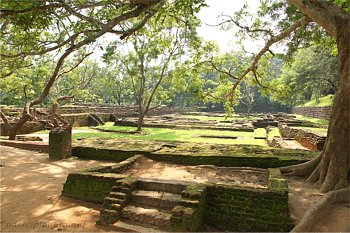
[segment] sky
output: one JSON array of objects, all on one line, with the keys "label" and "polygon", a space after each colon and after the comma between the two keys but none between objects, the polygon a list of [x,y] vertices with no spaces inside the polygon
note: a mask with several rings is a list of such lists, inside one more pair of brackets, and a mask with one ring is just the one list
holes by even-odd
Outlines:
[{"label": "sky", "polygon": [[[217,17],[222,14],[231,15],[240,10],[246,1],[251,12],[256,12],[259,5],[259,0],[206,0],[206,3],[210,6],[208,7],[202,8],[198,15],[202,22],[202,26],[198,30],[199,35],[203,37],[207,41],[213,40],[217,42],[222,52],[227,52],[237,47],[233,41],[234,39],[234,30],[226,31],[220,30],[220,27],[207,26],[206,24],[215,25],[222,21]],[[252,50],[256,50],[258,47],[257,42],[247,41],[246,40],[245,45]]]}]

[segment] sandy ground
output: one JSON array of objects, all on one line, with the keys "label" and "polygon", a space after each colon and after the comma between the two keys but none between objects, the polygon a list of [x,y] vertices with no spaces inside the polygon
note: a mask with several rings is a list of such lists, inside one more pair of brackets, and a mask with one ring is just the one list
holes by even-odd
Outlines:
[{"label": "sandy ground", "polygon": [[[292,220],[296,225],[308,208],[309,208],[321,198],[323,194],[318,191],[315,187],[310,186],[310,184],[305,184],[304,179],[297,177],[286,177],[289,189],[289,206]],[[333,205],[325,217],[320,220],[311,230],[313,232],[350,232],[350,207],[348,203]]]},{"label": "sandy ground", "polygon": [[188,166],[178,165],[161,162],[157,162],[143,157],[136,162],[132,169],[127,172],[130,176],[150,178],[159,178],[173,180],[183,180],[201,183],[205,183],[207,182],[212,183],[234,185],[238,185],[263,188],[267,186],[267,173],[265,169],[243,168],[226,168],[209,165],[193,166]]},{"label": "sandy ground", "polygon": [[[94,224],[99,215],[100,205],[88,203],[60,196],[62,185],[66,180],[68,173],[84,168],[111,164],[104,162],[72,159],[57,161],[49,160],[47,154],[28,151],[9,147],[1,146],[1,174],[1,217],[0,232],[30,232],[34,231],[41,232],[54,232],[58,231],[67,232],[97,232],[110,231],[110,228],[98,227]],[[302,180],[295,178],[288,178],[290,205],[291,215],[296,223],[308,208],[320,198],[322,194],[312,187],[304,185]],[[349,205],[337,205],[329,211],[329,214],[316,225],[313,231],[324,231],[328,232],[335,231],[350,232],[349,219]],[[169,166],[160,170],[156,162],[153,166],[145,166],[141,163],[136,165],[136,172],[147,168],[146,173],[152,174],[151,171],[157,172],[157,178],[174,178],[174,174],[205,180],[213,175],[219,179],[220,175],[226,176],[229,171],[224,169],[224,173],[219,173],[207,165],[207,178],[199,176],[200,170],[186,168],[180,172],[173,166]],[[249,183],[245,176],[240,175],[241,171],[235,169],[230,171],[237,174],[232,177],[233,182]],[[258,174],[255,181],[262,179]],[[246,172],[251,172],[248,168]],[[181,166],[177,166],[179,170]]]},{"label": "sandy ground", "polygon": [[9,147],[1,146],[1,165],[5,167],[0,167],[1,175],[1,220],[0,231],[24,232],[35,231],[45,232],[62,231],[80,231],[91,232],[106,231],[101,228],[96,228],[95,223],[99,215],[100,205],[77,201],[73,199],[59,196],[62,190],[62,186],[69,172],[85,168],[111,164],[96,161],[71,159],[56,161],[49,160],[47,154],[28,151]]}]

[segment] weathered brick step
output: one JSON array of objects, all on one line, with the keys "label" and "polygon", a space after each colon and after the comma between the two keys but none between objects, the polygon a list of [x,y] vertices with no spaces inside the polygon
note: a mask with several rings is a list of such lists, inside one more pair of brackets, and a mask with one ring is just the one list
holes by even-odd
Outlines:
[{"label": "weathered brick step", "polygon": [[131,189],[127,187],[117,186],[112,186],[112,192],[124,193],[126,194],[131,192]]},{"label": "weathered brick step", "polygon": [[124,199],[126,196],[126,194],[121,192],[110,192],[109,194],[109,198],[110,197],[121,199]]},{"label": "weathered brick step", "polygon": [[161,230],[153,227],[151,227],[141,226],[136,223],[132,221],[124,220],[126,219],[122,219],[120,220],[114,224],[113,225],[113,231],[122,232],[135,232],[146,233],[150,232],[152,233],[156,233],[165,232]]},{"label": "weathered brick step", "polygon": [[165,210],[170,211],[174,206],[178,205],[182,205],[188,207],[195,207],[198,205],[199,201],[195,200],[188,200],[181,198],[181,195],[172,193],[164,192],[153,191],[137,190],[138,191],[133,191],[131,197],[131,201],[137,205],[147,206]]},{"label": "weathered brick step", "polygon": [[170,230],[171,228],[171,222],[170,220],[171,214],[155,209],[152,208],[140,207],[130,205],[125,207],[124,207],[122,211],[122,218],[133,221],[137,224],[143,224],[150,225],[161,228],[165,230],[167,229]]},{"label": "weathered brick step", "polygon": [[120,199],[111,197],[108,197],[104,198],[104,204],[124,204],[125,200],[124,199]]},{"label": "weathered brick step", "polygon": [[193,184],[194,183],[175,180],[165,180],[157,179],[143,178],[139,178],[137,184],[138,185],[138,189],[142,190],[151,191],[162,191],[172,193],[179,194],[189,185]]}]

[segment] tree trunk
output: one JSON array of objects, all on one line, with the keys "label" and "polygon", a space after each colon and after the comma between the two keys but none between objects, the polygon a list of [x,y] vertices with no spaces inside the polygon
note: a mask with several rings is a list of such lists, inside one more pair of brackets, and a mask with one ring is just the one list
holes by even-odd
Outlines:
[{"label": "tree trunk", "polygon": [[334,100],[328,129],[327,140],[320,157],[306,164],[281,168],[282,173],[293,175],[304,175],[309,176],[307,182],[319,185],[322,192],[326,192],[343,188],[349,186],[349,182],[348,178],[349,174],[349,163],[350,139],[349,141],[350,124],[349,115],[350,99],[349,95],[350,91],[350,73],[349,69],[350,59],[350,38],[350,19],[346,18],[339,22],[338,21],[337,36],[337,45],[339,53],[339,79],[338,88]]},{"label": "tree trunk", "polygon": [[139,113],[139,116],[137,124],[137,131],[140,132],[142,131],[143,122],[144,118],[144,114],[143,113]]},{"label": "tree trunk", "polygon": [[17,133],[18,129],[18,128],[11,127],[8,129],[9,135],[9,140],[15,140],[16,138]]}]

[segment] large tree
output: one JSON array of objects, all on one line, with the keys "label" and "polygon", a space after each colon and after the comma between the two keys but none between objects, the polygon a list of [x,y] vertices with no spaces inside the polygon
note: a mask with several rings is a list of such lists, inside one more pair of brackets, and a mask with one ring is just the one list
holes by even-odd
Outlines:
[{"label": "large tree", "polygon": [[[174,14],[166,15],[162,19],[153,18],[147,22],[146,26],[130,37],[123,47],[124,55],[122,51],[118,54],[113,53],[110,55],[111,48],[106,50],[109,52],[105,54],[105,58],[110,61],[118,67],[118,72],[123,73],[124,79],[128,79],[131,85],[138,111],[137,131],[141,131],[144,118],[149,111],[165,103],[172,97],[169,86],[175,68],[181,64],[181,60],[184,62],[189,59],[193,50],[200,41],[196,33],[196,28],[200,21],[187,9],[179,9],[176,13],[173,8],[168,11],[174,11]],[[159,25],[159,21],[164,22]],[[180,79],[180,76],[174,78]]]},{"label": "large tree", "polygon": [[[323,210],[329,207],[330,203],[340,201],[349,201],[349,175],[350,161],[349,157],[350,149],[350,118],[349,114],[350,104],[350,55],[350,16],[349,12],[342,9],[334,3],[330,2],[316,1],[311,1],[289,0],[289,2],[295,6],[312,20],[327,31],[331,36],[335,38],[338,50],[338,68],[339,78],[337,91],[334,99],[327,136],[327,140],[322,153],[310,162],[300,165],[281,169],[283,173],[308,176],[307,182],[314,183],[318,185],[321,191],[326,192],[337,190],[324,197],[328,200],[320,203],[315,209]],[[317,220],[311,212],[294,230],[301,231],[307,229]],[[348,4],[350,2],[343,2]]]},{"label": "large tree", "polygon": [[[119,35],[122,40],[126,38],[142,28],[149,19],[156,14],[169,14],[164,6],[167,1],[163,0],[140,0],[120,1],[100,0],[102,1],[79,0],[68,1],[58,0],[43,1],[29,0],[25,1],[17,0],[2,0],[0,14],[1,64],[1,78],[7,78],[20,69],[30,66],[31,57],[51,54],[55,60],[55,66],[51,74],[46,77],[46,84],[40,92],[31,100],[25,101],[22,115],[17,122],[11,123],[0,110],[0,115],[10,131],[10,139],[15,139],[17,131],[24,123],[33,118],[30,110],[33,106],[41,104],[48,96],[54,83],[65,74],[78,66],[87,55],[69,70],[62,69],[66,58],[90,44],[95,43],[97,39],[108,33]],[[202,1],[181,0],[183,1],[168,1],[179,10],[186,8],[195,11]]]},{"label": "large tree", "polygon": [[[294,231],[306,231],[322,216],[332,203],[338,202],[349,201],[349,169],[350,165],[349,156],[350,142],[349,138],[350,126],[349,118],[350,69],[350,2],[342,0],[327,1],[315,0],[288,0],[287,2],[276,0],[266,0],[262,2],[259,14],[261,18],[269,16],[271,17],[265,22],[260,19],[249,27],[240,21],[244,11],[239,12],[235,17],[230,17],[225,22],[232,23],[239,27],[249,36],[263,35],[259,38],[266,40],[266,44],[257,54],[253,56],[252,61],[246,70],[240,74],[232,88],[231,93],[235,91],[241,82],[252,73],[256,73],[259,69],[259,61],[269,53],[274,55],[270,47],[286,38],[292,51],[296,49],[301,45],[309,45],[311,41],[320,40],[324,37],[332,37],[335,41],[338,52],[338,74],[339,74],[337,91],[335,95],[331,114],[326,143],[322,152],[314,159],[306,163],[283,168],[280,170],[287,175],[307,176],[307,182],[318,186],[321,191],[327,193],[324,197],[315,207],[311,209],[294,229]],[[280,31],[277,34],[272,28]],[[285,14],[281,14],[281,10],[284,10]]]}]

